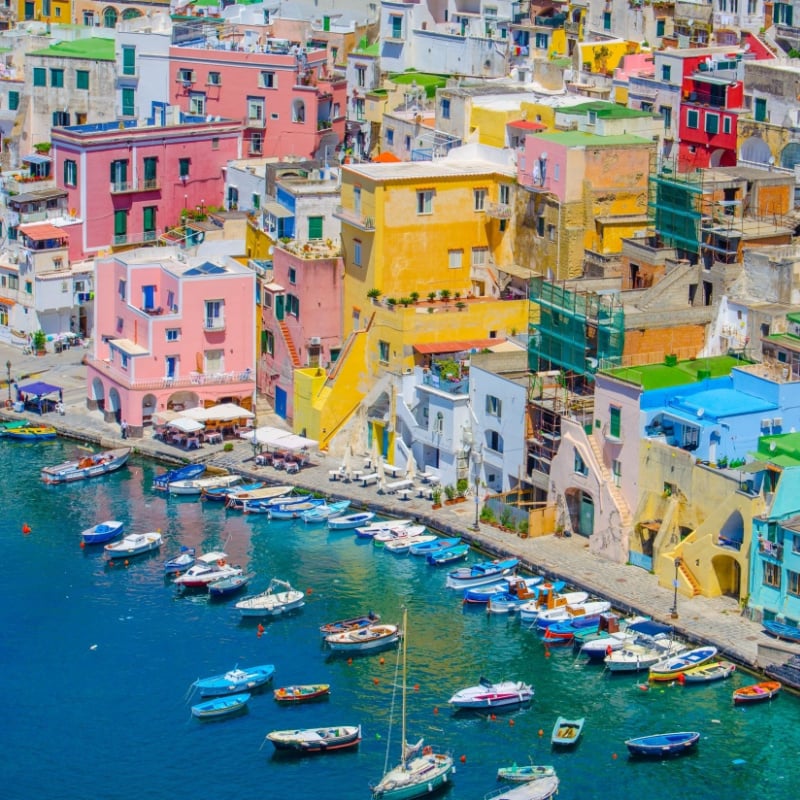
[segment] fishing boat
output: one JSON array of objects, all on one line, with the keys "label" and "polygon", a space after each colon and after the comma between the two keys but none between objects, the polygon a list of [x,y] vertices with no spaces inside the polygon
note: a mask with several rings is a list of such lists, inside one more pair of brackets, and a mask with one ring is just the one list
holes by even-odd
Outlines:
[{"label": "fishing boat", "polygon": [[341,515],[351,504],[351,500],[343,500],[330,503],[326,502],[314,508],[308,510],[301,515],[304,522],[309,524],[320,523],[326,521],[331,517]]},{"label": "fishing boat", "polygon": [[770,680],[740,687],[734,690],[732,695],[734,704],[739,705],[763,702],[771,700],[780,692],[782,685],[779,681]]},{"label": "fishing boat", "polygon": [[678,679],[680,683],[690,684],[715,682],[729,677],[735,671],[736,667],[734,664],[728,661],[712,661],[691,668],[682,673]]},{"label": "fishing boat", "polygon": [[199,692],[201,697],[212,697],[230,695],[245,691],[249,692],[265,685],[273,678],[275,670],[274,665],[260,665],[247,668],[240,668],[236,667],[226,673],[196,680],[192,685],[193,689]]},{"label": "fishing boat", "polygon": [[462,689],[451,697],[448,703],[458,709],[493,709],[514,707],[528,703],[532,700],[534,693],[532,686],[521,681],[505,681],[493,683],[485,678],[481,677],[478,685]]},{"label": "fishing boat", "polygon": [[375,514],[372,512],[361,512],[328,518],[328,528],[331,530],[342,530],[353,529],[363,526],[374,518]]},{"label": "fishing boat", "polygon": [[409,551],[411,555],[418,556],[423,556],[458,545],[461,541],[461,537],[451,537],[445,538],[437,537],[430,541],[417,543],[412,545]]},{"label": "fishing boat", "polygon": [[57,484],[71,482],[97,477],[110,473],[119,469],[127,463],[131,453],[130,448],[119,448],[86,456],[78,460],[70,461],[58,465],[42,468],[41,473],[42,481],[49,484]]},{"label": "fishing boat", "polygon": [[382,547],[389,542],[402,539],[404,541],[427,533],[426,526],[419,524],[411,524],[395,529],[386,529],[375,533],[372,537],[373,546],[378,547]]},{"label": "fishing boat", "polygon": [[160,548],[163,541],[163,537],[160,531],[155,531],[151,532],[125,535],[121,541],[104,545],[105,554],[111,559],[116,558],[129,558],[135,556],[144,554]]},{"label": "fishing boat", "polygon": [[506,558],[508,559],[481,562],[451,571],[447,576],[446,587],[453,589],[465,589],[484,584],[495,583],[515,573],[519,565],[519,559],[515,558]]},{"label": "fishing boat", "polygon": [[203,720],[216,719],[233,715],[244,710],[251,696],[249,692],[217,697],[191,706],[191,712],[194,717]]},{"label": "fishing boat", "polygon": [[536,589],[536,597],[518,607],[520,620],[525,623],[535,622],[539,614],[543,611],[570,605],[576,605],[587,602],[589,598],[588,591],[562,592],[564,587],[563,581],[540,584]]},{"label": "fishing boat", "polygon": [[775,638],[791,642],[800,643],[800,628],[773,620],[761,622],[766,633]]},{"label": "fishing boat", "polygon": [[662,758],[680,755],[687,752],[696,746],[700,738],[700,732],[686,731],[649,735],[630,739],[625,742],[631,755],[636,756]]},{"label": "fishing boat", "polygon": [[255,577],[254,573],[228,575],[211,582],[207,585],[209,595],[214,598],[228,597],[240,591],[246,587],[250,580]]},{"label": "fishing boat", "polygon": [[206,471],[206,464],[188,464],[155,476],[153,480],[152,489],[160,491],[166,491],[170,483],[179,480],[189,480],[198,478]]},{"label": "fishing boat", "polygon": [[[634,644],[640,636],[652,637],[659,634],[668,635],[672,627],[641,617],[634,617],[628,622],[623,622],[616,631],[607,629],[605,636],[592,638],[580,644],[580,653],[587,657],[589,661],[601,661],[613,652],[620,650],[627,644]],[[578,643],[581,637],[581,633],[576,633],[574,642]]]},{"label": "fishing boat", "polygon": [[226,501],[226,507],[231,510],[237,510],[246,512],[253,512],[262,509],[260,503],[278,498],[288,499],[288,495],[294,490],[294,486],[284,485],[264,486],[254,489],[245,489],[240,487],[228,493]]},{"label": "fishing boat", "polygon": [[13,420],[0,422],[0,439],[7,433],[6,432],[29,426],[29,421],[22,419],[24,420]]},{"label": "fishing boat", "polygon": [[380,622],[381,616],[371,610],[368,614],[351,618],[339,620],[324,624],[319,629],[323,637],[334,634],[366,627]]},{"label": "fishing boat", "polygon": [[296,519],[300,519],[305,512],[309,511],[321,506],[325,503],[324,499],[320,498],[318,499],[309,499],[302,502],[293,502],[276,504],[269,507],[267,511],[267,515],[270,520],[280,521]]},{"label": "fishing boat", "polygon": [[579,617],[597,617],[601,614],[610,610],[610,602],[602,600],[588,600],[581,603],[571,603],[557,608],[541,610],[536,617],[535,625],[541,631],[558,622],[573,620]]},{"label": "fishing boat", "polygon": [[607,655],[604,660],[605,666],[610,672],[634,672],[646,670],[668,657],[674,656],[686,650],[685,644],[674,639],[671,633],[660,633],[653,636],[644,636]]},{"label": "fishing boat", "polygon": [[414,523],[412,519],[389,519],[370,523],[363,526],[359,526],[355,528],[357,538],[372,538],[381,531],[390,530],[399,530]]},{"label": "fishing boat", "polygon": [[508,579],[501,580],[497,583],[478,586],[466,589],[463,595],[463,602],[470,604],[487,604],[492,597],[512,592],[514,596],[527,601],[535,596],[534,588],[544,580],[541,576],[521,577],[514,576]]},{"label": "fishing boat", "polygon": [[[431,746],[424,746],[424,740],[420,739],[414,746],[408,746],[407,737],[407,638],[404,642],[398,657],[402,659],[401,696],[401,716],[400,759],[398,764],[385,772],[382,778],[372,789],[372,800],[410,800],[427,795],[448,785],[453,769],[453,758],[447,754],[435,752]],[[403,611],[403,630],[407,631],[407,610]],[[387,738],[390,747],[392,740],[390,727],[390,734]],[[386,763],[388,763],[389,751],[387,750]]]},{"label": "fishing boat", "polygon": [[173,582],[177,585],[184,588],[204,588],[213,582],[229,576],[243,574],[243,568],[231,565],[227,561],[227,554],[221,551],[213,551],[197,557],[195,564],[182,574],[178,575]]},{"label": "fishing boat", "polygon": [[[489,587],[490,593],[487,604],[487,613],[504,614],[514,613],[530,603],[535,603],[542,591],[542,583],[536,583],[531,585],[524,579],[509,581],[509,589],[501,592],[494,589],[502,589],[503,583]],[[557,581],[547,585],[557,591],[562,590],[565,586],[565,581]]]},{"label": "fishing boat", "polygon": [[717,655],[718,649],[713,646],[702,646],[667,658],[651,666],[649,670],[649,680],[654,681],[667,681],[672,680],[690,668],[701,665],[710,661]]},{"label": "fishing boat", "polygon": [[247,484],[239,484],[232,487],[224,486],[206,489],[201,492],[201,499],[210,502],[227,502],[230,496],[234,492],[244,492],[253,491],[262,487],[265,485],[263,481],[259,481]]},{"label": "fishing boat", "polygon": [[470,546],[467,544],[460,544],[454,546],[441,549],[428,554],[426,558],[427,563],[432,566],[446,566],[465,559],[469,556]]},{"label": "fishing boat", "polygon": [[401,631],[397,625],[385,624],[372,624],[367,626],[332,634],[326,635],[324,640],[330,649],[336,652],[361,652],[382,649],[396,644],[401,639]]},{"label": "fishing boat", "polygon": [[192,566],[195,562],[195,548],[182,546],[179,555],[171,559],[167,560],[164,564],[164,572],[167,574],[182,572]]},{"label": "fishing boat", "polygon": [[81,533],[82,541],[86,544],[102,544],[110,541],[122,533],[124,529],[124,522],[115,520],[110,520],[95,524]]},{"label": "fishing boat", "polygon": [[570,719],[559,716],[553,729],[551,736],[551,744],[554,746],[569,747],[575,745],[581,735],[585,722],[585,718]]},{"label": "fishing boat", "polygon": [[51,440],[56,438],[57,434],[57,430],[52,426],[36,425],[27,424],[19,427],[7,428],[3,431],[3,438],[13,441],[28,441]]},{"label": "fishing boat", "polygon": [[498,769],[497,776],[498,780],[502,780],[519,783],[532,781],[555,776],[556,772],[554,767],[550,765],[521,765],[514,764],[508,767],[502,767]]},{"label": "fishing boat", "polygon": [[305,594],[301,591],[295,589],[286,581],[274,577],[266,590],[258,594],[246,597],[236,603],[235,607],[243,617],[252,617],[275,616],[300,608],[304,605]]},{"label": "fishing boat", "polygon": [[241,481],[241,475],[229,474],[227,475],[220,475],[180,480],[169,483],[167,489],[170,495],[183,496],[199,496],[205,490],[217,488],[229,488]]},{"label": "fishing boat", "polygon": [[308,685],[295,685],[277,688],[273,693],[275,701],[282,703],[297,703],[308,702],[326,698],[330,695],[330,684],[310,684]]},{"label": "fishing boat", "polygon": [[277,750],[288,750],[300,753],[325,753],[357,746],[361,740],[361,726],[342,725],[329,727],[289,730],[273,731],[267,734],[266,739],[270,741]]},{"label": "fishing boat", "polygon": [[559,778],[555,775],[543,776],[545,777],[518,783],[515,787],[501,789],[486,796],[485,800],[547,800],[557,794],[559,786]]},{"label": "fishing boat", "polygon": [[427,533],[423,533],[415,535],[395,538],[384,543],[384,551],[397,555],[408,554],[412,546],[416,544],[425,544],[437,538],[435,534]]},{"label": "fishing boat", "polygon": [[543,638],[547,641],[551,642],[566,643],[572,642],[575,636],[576,632],[586,630],[594,632],[598,630],[600,622],[600,614],[578,616],[552,624],[545,628]]}]

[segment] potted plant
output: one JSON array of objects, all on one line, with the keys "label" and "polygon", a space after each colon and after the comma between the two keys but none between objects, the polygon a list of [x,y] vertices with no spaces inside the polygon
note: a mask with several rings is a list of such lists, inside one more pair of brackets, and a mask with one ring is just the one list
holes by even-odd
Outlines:
[{"label": "potted plant", "polygon": [[372,300],[376,304],[382,293],[380,289],[376,288],[371,288],[367,293],[368,298]]},{"label": "potted plant", "polygon": [[456,486],[449,484],[444,487],[444,491],[446,498],[446,504],[452,504],[456,496]]},{"label": "potted plant", "polygon": [[432,291],[428,293],[427,297],[430,302],[434,302],[436,300],[437,294],[435,291]]},{"label": "potted plant", "polygon": [[46,351],[46,336],[43,330],[39,329],[33,335],[32,344],[35,355],[45,355]]},{"label": "potted plant", "polygon": [[449,289],[442,289],[439,293],[440,298],[443,302],[447,303],[450,299],[451,293]]},{"label": "potted plant", "polygon": [[414,291],[410,293],[409,297],[412,303],[416,304],[418,301],[420,296],[418,292]]},{"label": "potted plant", "polygon": [[462,311],[467,307],[467,305],[463,300],[459,300],[455,305],[457,309],[457,310]]},{"label": "potted plant", "polygon": [[456,487],[456,493],[459,498],[463,498],[465,497],[469,487],[468,479],[463,477],[457,480]]},{"label": "potted plant", "polygon": [[441,500],[442,490],[440,486],[434,486],[431,491],[432,505],[433,509],[437,509],[441,507]]}]

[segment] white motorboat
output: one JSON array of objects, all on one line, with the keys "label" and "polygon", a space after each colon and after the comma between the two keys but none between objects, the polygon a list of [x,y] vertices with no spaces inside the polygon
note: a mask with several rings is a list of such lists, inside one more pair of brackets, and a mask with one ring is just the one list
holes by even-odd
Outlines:
[{"label": "white motorboat", "polygon": [[371,538],[383,531],[399,530],[413,524],[413,520],[409,519],[401,519],[397,520],[391,519],[384,519],[364,526],[360,526],[355,529],[357,537],[364,538]]},{"label": "white motorboat", "polygon": [[611,606],[610,602],[602,600],[592,600],[579,603],[568,604],[562,607],[541,611],[536,618],[536,627],[543,630],[558,622],[567,621],[583,616],[597,616],[610,610]]},{"label": "white motorboat", "polygon": [[534,622],[540,613],[545,610],[567,605],[587,602],[589,598],[588,592],[581,591],[562,593],[551,584],[544,584],[538,589],[536,598],[519,606],[518,611],[521,622],[526,623]]},{"label": "white motorboat", "polygon": [[396,527],[381,529],[371,535],[374,546],[381,546],[387,542],[402,538],[406,538],[412,536],[418,536],[424,534],[427,530],[425,526],[420,524],[408,524],[400,527]]},{"label": "white motorboat", "polygon": [[521,681],[504,681],[497,683],[493,683],[482,677],[478,685],[462,689],[451,697],[447,703],[459,709],[491,709],[512,707],[528,703],[532,700],[534,693],[532,686]]},{"label": "white motorboat", "polygon": [[624,645],[620,650],[612,651],[604,660],[606,668],[612,672],[633,672],[649,670],[651,666],[667,658],[677,655],[686,649],[686,645],[682,642],[674,640],[670,634],[661,633],[651,637],[641,637],[633,643]]},{"label": "white motorboat", "polygon": [[236,603],[235,607],[243,617],[253,617],[276,616],[289,611],[300,608],[304,605],[304,593],[295,589],[287,582],[274,577],[266,590],[258,594],[249,596]]},{"label": "white motorboat", "polygon": [[231,565],[227,561],[227,554],[221,551],[212,551],[197,558],[195,564],[184,573],[175,578],[174,583],[179,586],[187,588],[202,588],[213,582],[223,578],[243,574],[243,568]]},{"label": "white motorboat", "polygon": [[174,481],[168,484],[168,494],[184,496],[199,495],[205,490],[232,486],[241,481],[241,476],[237,475],[219,475],[210,477],[182,480]]},{"label": "white motorboat", "polygon": [[376,649],[389,646],[398,642],[401,635],[398,625],[378,624],[372,624],[364,627],[332,634],[325,637],[325,641],[331,650],[338,651],[357,652]]},{"label": "white motorboat", "polygon": [[117,557],[126,558],[146,553],[160,548],[164,539],[159,531],[152,532],[132,534],[124,536],[122,540],[105,545],[104,550],[109,558],[113,558]]},{"label": "white motorboat", "polygon": [[408,554],[412,546],[431,542],[439,538],[434,534],[425,533],[414,536],[399,537],[391,540],[384,543],[384,549],[388,552],[396,554]]}]

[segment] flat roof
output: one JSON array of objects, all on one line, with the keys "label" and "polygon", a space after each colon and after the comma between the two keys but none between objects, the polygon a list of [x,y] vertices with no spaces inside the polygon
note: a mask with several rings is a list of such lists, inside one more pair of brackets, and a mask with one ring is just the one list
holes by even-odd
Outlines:
[{"label": "flat roof", "polygon": [[536,138],[570,147],[596,147],[630,145],[652,145],[652,141],[642,137],[626,134],[604,136],[578,131],[566,131],[564,132],[550,132],[535,134]]},{"label": "flat roof", "polygon": [[44,241],[52,239],[59,239],[68,237],[68,233],[60,228],[48,223],[43,223],[39,224],[19,225],[19,230],[29,238],[35,241]]},{"label": "flat roof", "polygon": [[477,339],[446,342],[434,342],[428,343],[416,344],[412,347],[417,353],[424,354],[451,353],[476,350],[488,349],[506,342],[506,338],[496,338],[492,339]]},{"label": "flat roof", "polygon": [[128,339],[121,338],[119,339],[112,339],[108,340],[108,344],[131,356],[149,354],[148,350],[140,345]]},{"label": "flat roof", "polygon": [[604,101],[594,101],[558,110],[561,114],[586,114],[590,111],[596,112],[597,116],[603,118],[617,119],[626,118],[653,118],[654,114],[650,112],[633,109],[613,103]]},{"label": "flat roof", "polygon": [[33,51],[27,55],[106,61],[112,62],[116,61],[115,46],[115,39],[94,37],[93,38],[79,39],[72,41],[64,41],[58,42],[47,48]]},{"label": "flat roof", "polygon": [[623,367],[603,370],[599,373],[639,386],[645,391],[672,387],[694,383],[707,377],[704,373],[702,377],[698,373],[708,371],[711,378],[728,376],[733,368],[752,363],[729,356],[718,356],[681,361],[674,366],[662,363],[632,367]]},{"label": "flat roof", "polygon": [[665,411],[670,413],[683,411],[689,418],[699,422],[706,417],[711,420],[716,420],[728,417],[770,412],[778,408],[777,404],[732,388],[718,388],[698,392],[684,397],[675,397],[673,402]]}]

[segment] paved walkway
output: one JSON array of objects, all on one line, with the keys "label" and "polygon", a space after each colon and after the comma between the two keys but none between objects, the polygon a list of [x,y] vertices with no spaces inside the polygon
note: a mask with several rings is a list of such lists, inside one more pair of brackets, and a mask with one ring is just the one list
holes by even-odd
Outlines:
[{"label": "paved walkway", "polygon": [[[445,534],[456,534],[493,556],[512,555],[519,557],[527,569],[553,579],[563,579],[573,586],[606,598],[622,612],[646,614],[660,621],[674,624],[678,633],[693,642],[708,642],[717,646],[723,656],[754,669],[783,660],[799,649],[774,642],[763,633],[760,625],[741,615],[738,605],[732,598],[677,597],[678,619],[671,619],[674,592],[659,586],[654,576],[640,568],[610,563],[589,553],[587,541],[579,536],[523,538],[481,523],[474,529],[476,508],[470,497],[465,503],[434,510],[430,501],[413,496],[406,501],[393,495],[378,494],[377,487],[329,480],[329,471],[338,469],[340,463],[320,454],[313,465],[290,477],[291,483],[306,490],[323,492],[337,499],[350,499],[354,505],[399,518],[412,517]],[[22,356],[16,349],[0,344],[0,366],[10,359],[15,381],[39,377],[64,388],[65,416],[47,415],[46,420],[67,437],[108,447],[123,445],[118,425],[104,422],[101,412],[85,409],[85,370],[82,350],[69,350],[40,357]],[[166,463],[206,462],[210,465],[242,473],[246,477],[276,483],[287,483],[287,473],[255,465],[253,449],[248,442],[236,442],[232,451],[225,452],[222,445],[207,446],[188,453],[148,437],[125,441],[138,452]],[[22,415],[0,410],[0,418],[18,418]],[[266,424],[263,413],[259,410],[259,422]],[[282,424],[275,417],[268,424]]]}]

